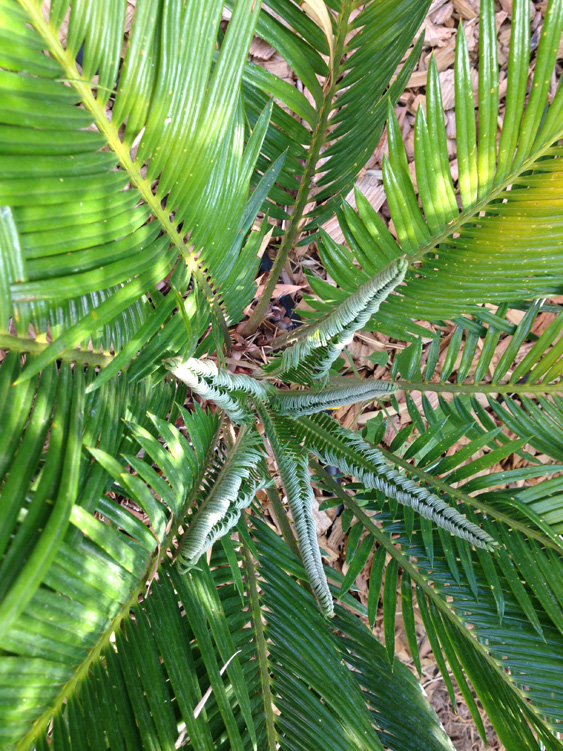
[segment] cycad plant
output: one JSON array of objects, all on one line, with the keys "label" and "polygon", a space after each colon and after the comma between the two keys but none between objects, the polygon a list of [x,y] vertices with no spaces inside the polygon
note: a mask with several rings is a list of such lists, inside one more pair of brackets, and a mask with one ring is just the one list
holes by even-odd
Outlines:
[{"label": "cycad plant", "polygon": [[[0,0],[0,672],[0,749],[254,750],[453,749],[417,679],[393,654],[397,593],[414,666],[421,673],[415,624],[417,611],[453,702],[456,683],[482,736],[484,710],[508,751],[562,749],[563,693],[563,354],[562,89],[549,96],[563,25],[563,0],[549,0],[530,81],[529,2],[514,0],[506,106],[500,139],[494,0],[480,2],[478,118],[463,27],[458,29],[455,66],[458,185],[450,174],[439,81],[435,62],[429,62],[426,107],[416,117],[414,185],[393,106],[418,60],[421,38],[407,54],[430,4],[428,0],[232,0],[137,0],[132,18],[126,0]],[[256,331],[284,264],[297,244],[315,247],[333,283],[311,275],[306,322],[273,342],[271,357],[251,376],[232,370],[230,331],[255,296],[259,257],[268,241],[276,258],[265,289],[244,329]],[[340,355],[359,330],[376,330],[405,344],[386,382],[345,376]],[[315,493],[341,508],[347,534],[345,577],[323,564],[312,514]],[[392,229],[356,191],[356,211],[344,199],[380,138],[387,120],[388,152],[383,171]],[[247,61],[255,34],[273,46],[293,70],[298,87]],[[344,427],[330,410],[343,404],[390,399],[361,433]],[[400,410],[396,392],[404,391],[411,421],[384,450],[385,412]],[[350,594],[357,575],[370,566],[367,608]],[[335,211],[347,244],[336,244],[321,226]],[[382,612],[384,647],[371,629]],[[510,469],[488,472],[511,457]]]}]

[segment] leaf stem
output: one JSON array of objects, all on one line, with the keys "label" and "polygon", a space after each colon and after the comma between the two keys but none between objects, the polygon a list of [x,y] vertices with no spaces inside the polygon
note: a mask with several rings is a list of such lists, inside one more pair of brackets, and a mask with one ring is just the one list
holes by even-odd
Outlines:
[{"label": "leaf stem", "polygon": [[278,748],[273,709],[274,703],[270,685],[270,672],[268,662],[267,647],[258,592],[258,583],[256,571],[250,550],[241,538],[244,564],[247,576],[251,615],[255,635],[262,690],[268,742],[267,751],[274,751]]},{"label": "leaf stem", "polygon": [[270,486],[265,490],[271,503],[273,512],[282,532],[283,539],[299,560],[300,554],[296,539],[283,507],[279,494],[274,486]]},{"label": "leaf stem", "polygon": [[[0,349],[4,349],[24,353],[28,353],[36,355],[40,354],[46,350],[51,346],[49,342],[43,342],[0,333]],[[115,359],[113,355],[97,353],[89,350],[69,349],[59,354],[56,359],[58,359],[105,368]]]},{"label": "leaf stem", "polygon": [[285,264],[289,253],[298,234],[301,220],[306,206],[310,199],[310,186],[316,172],[320,150],[325,141],[328,120],[333,108],[333,99],[336,90],[348,27],[348,21],[351,10],[351,0],[344,0],[343,7],[338,22],[338,26],[333,63],[327,78],[329,83],[319,112],[306,162],[305,171],[297,195],[296,201],[288,229],[284,237],[273,265],[263,292],[255,308],[243,329],[244,334],[248,336],[254,333],[263,319],[267,306],[271,299],[277,282]]},{"label": "leaf stem", "polygon": [[449,384],[399,381],[395,381],[398,389],[410,392],[414,391],[443,393],[466,394],[508,394],[512,393],[521,394],[525,393],[536,394],[554,393],[563,394],[563,383],[539,384],[532,385],[528,384],[511,383],[497,384]]}]

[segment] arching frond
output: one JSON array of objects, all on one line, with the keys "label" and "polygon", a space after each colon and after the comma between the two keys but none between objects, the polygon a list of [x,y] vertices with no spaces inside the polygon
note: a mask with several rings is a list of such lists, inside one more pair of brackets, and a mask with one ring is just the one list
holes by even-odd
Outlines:
[{"label": "arching frond", "polygon": [[[2,746],[8,748],[28,744],[47,725],[55,709],[70,695],[116,623],[123,617],[158,557],[160,542],[165,540],[170,512],[176,512],[173,492],[163,493],[162,504],[149,494],[140,495],[140,507],[147,513],[149,527],[105,492],[112,487],[112,479],[101,462],[92,463],[82,450],[84,443],[98,448],[93,450],[110,458],[131,450],[133,444],[123,419],[134,419],[146,431],[155,430],[146,416],[147,409],[161,417],[174,414],[174,398],[184,399],[184,391],[169,383],[154,391],[149,381],[139,384],[128,383],[126,375],[105,384],[96,395],[85,393],[85,387],[95,376],[93,369],[85,373],[82,366],[63,363],[58,370],[52,365],[37,378],[12,386],[22,367],[20,354],[9,353],[0,366],[4,394],[0,446],[2,482],[2,512],[0,612],[1,634],[0,681],[5,698],[1,708]],[[210,421],[200,414],[191,427],[199,431],[198,446],[205,443]],[[14,680],[14,673],[30,676],[23,681]]]},{"label": "arching frond", "polygon": [[[391,510],[383,494],[366,492],[361,507],[348,495],[346,483],[339,485],[321,470],[318,474],[320,484],[349,508],[379,545],[378,551],[391,557],[409,577],[408,587],[403,587],[403,619],[414,658],[418,648],[414,622],[404,616],[413,605],[413,592],[410,581],[416,585],[416,602],[449,693],[453,696],[453,678],[458,685],[483,736],[484,728],[462,668],[480,697],[484,691],[482,702],[502,742],[509,748],[516,748],[525,743],[535,750],[543,747],[530,733],[529,724],[546,748],[558,749],[559,743],[551,733],[557,730],[561,709],[553,693],[559,672],[561,631],[552,619],[558,617],[541,593],[546,609],[539,605],[529,584],[530,571],[524,577],[517,572],[524,559],[513,537],[521,538],[521,534],[513,531],[500,534],[513,553],[512,561],[504,551],[493,557],[477,549],[473,552],[465,541],[451,538],[437,530],[426,529],[410,516],[408,508],[398,506]],[[539,566],[550,560],[556,572],[561,570],[561,551],[544,545],[548,540],[544,537],[544,542],[532,544]],[[381,584],[381,574],[371,578],[370,598],[377,604]],[[550,594],[554,601],[561,597],[557,584]],[[501,706],[497,700],[498,695],[504,698]],[[446,667],[445,658],[449,662],[450,672]],[[527,644],[524,651],[519,644]]]},{"label": "arching frond", "polygon": [[229,602],[222,603],[215,588],[215,583],[207,570],[196,578],[181,577],[166,564],[151,585],[150,593],[139,602],[132,603],[132,619],[127,617],[93,661],[86,677],[55,718],[51,735],[53,743],[77,751],[83,747],[85,737],[105,743],[107,738],[112,747],[155,745],[160,748],[174,748],[178,742],[190,749],[216,749],[220,738],[226,736],[232,749],[258,749],[265,738],[264,713],[250,697],[258,672],[253,646],[238,640],[233,626],[236,616]]},{"label": "arching frond", "polygon": [[[269,122],[270,107],[265,107],[245,145],[244,114],[239,85],[261,4],[250,0],[238,1],[216,60],[214,56],[223,3],[195,2],[188,7],[164,8],[152,0],[136,8],[123,62],[121,58],[126,19],[126,3],[119,1],[108,10],[103,0],[92,0],[88,14],[73,4],[70,9],[68,38],[60,27],[69,4],[54,4],[48,22],[34,0],[7,0],[0,24],[3,39],[14,35],[22,44],[6,51],[1,63],[2,129],[0,204],[4,204],[3,261],[5,285],[4,314],[17,317],[22,336],[27,338],[27,323],[31,320],[40,334],[46,332],[50,313],[66,298],[77,324],[73,337],[68,330],[39,358],[34,373],[67,348],[77,346],[139,301],[159,283],[176,267],[174,279],[185,293],[191,277],[201,291],[214,320],[228,340],[225,319],[239,314],[253,295],[246,278],[241,290],[240,247],[248,228],[245,215],[250,181]],[[219,202],[224,206],[224,221],[218,222],[213,207]],[[222,301],[216,290],[229,279],[237,284],[226,284]],[[81,46],[84,52],[81,67],[74,60]],[[113,338],[106,348],[124,345]],[[104,35],[97,27],[104,16]],[[151,184],[158,178],[156,193]]]},{"label": "arching frond", "polygon": [[[419,27],[429,6],[428,0],[370,1],[357,8],[351,0],[344,0],[335,6],[326,6],[325,29],[318,25],[318,17],[309,18],[305,10],[294,3],[265,2],[256,33],[281,53],[310,94],[309,98],[272,74],[252,65],[246,69],[243,86],[246,107],[253,121],[271,94],[281,103],[274,105],[271,125],[264,143],[264,166],[270,164],[286,148],[288,153],[279,187],[270,196],[276,204],[271,215],[288,220],[266,288],[247,328],[249,332],[255,330],[263,315],[288,255],[303,230],[309,236],[300,242],[311,242],[320,224],[331,216],[338,199],[350,189],[367,157],[374,151],[382,132],[388,99],[395,102],[408,80],[420,52],[421,38],[393,82],[391,80]],[[328,63],[323,58],[329,51],[329,45],[332,51]],[[288,214],[284,207],[292,207]]]},{"label": "arching frond", "polygon": [[[452,746],[416,680],[401,663],[388,664],[381,644],[361,623],[355,624],[340,607],[333,627],[314,607],[312,596],[298,584],[304,572],[280,539],[260,523],[253,531],[258,571],[247,550],[235,553],[246,587],[240,594],[232,577],[226,575],[226,555],[217,549],[208,568],[205,562],[188,576],[181,576],[173,565],[164,564],[151,584],[150,592],[132,607],[133,618],[126,618],[92,663],[88,673],[54,719],[49,743],[76,751],[82,750],[84,737],[110,743],[111,747],[151,745],[212,751],[222,745],[241,751],[275,749],[281,738],[287,748],[310,747],[321,732],[326,744],[336,749],[370,749],[386,747],[398,751],[452,751]],[[27,698],[35,695],[44,678],[37,663],[18,661],[5,672],[15,686],[25,680]],[[418,723],[416,745],[404,722],[400,699],[407,702]],[[385,695],[376,688],[380,680],[386,684]],[[37,747],[47,740],[38,736]]]},{"label": "arching frond", "polygon": [[[409,412],[421,436],[428,434],[425,424],[437,427],[431,440],[424,440],[424,451],[409,451],[409,457],[416,456],[417,466],[442,475],[447,484],[460,483],[467,492],[483,491],[499,482],[508,483],[558,472],[563,458],[561,431],[563,420],[559,395],[562,365],[561,356],[560,315],[547,325],[558,306],[542,305],[540,300],[524,312],[518,325],[511,323],[506,316],[508,305],[502,306],[493,314],[484,308],[472,318],[459,318],[446,350],[441,367],[437,369],[437,353],[441,341],[438,335],[426,346],[419,341],[405,349],[397,360],[395,370],[406,379],[397,384],[406,391]],[[511,489],[509,495],[522,501],[534,517],[539,512],[545,521],[559,529],[561,510],[556,494],[547,500],[548,488],[557,489],[560,480],[556,477],[531,489]],[[482,477],[477,475],[514,453],[518,453],[527,464],[523,467]],[[458,454],[440,459],[440,447],[457,442],[462,435],[467,443]],[[423,391],[421,404],[418,408],[410,394],[414,391]],[[493,354],[500,344],[502,355],[492,368]],[[429,399],[431,392],[438,393],[438,404]],[[544,456],[535,457],[530,454],[530,446]],[[544,329],[539,338],[532,330]],[[547,463],[548,456],[558,464]]]},{"label": "arching frond", "polygon": [[[463,26],[458,29],[456,56],[456,142],[462,207],[458,209],[448,158],[439,80],[435,61],[429,64],[426,116],[420,108],[415,129],[416,191],[410,176],[398,121],[390,108],[388,122],[389,159],[384,162],[384,184],[399,245],[366,200],[357,195],[358,215],[349,206],[340,214],[341,226],[356,259],[370,277],[382,268],[399,251],[423,263],[407,276],[402,298],[391,298],[381,318],[389,331],[397,331],[397,321],[412,318],[433,321],[452,318],[463,312],[475,312],[482,302],[496,304],[560,294],[561,243],[560,199],[561,148],[556,144],[562,135],[560,110],[563,102],[563,91],[560,86],[553,101],[549,102],[549,83],[554,69],[563,23],[563,7],[560,0],[550,0],[541,35],[530,96],[525,99],[530,54],[529,33],[529,10],[525,0],[515,1],[508,78],[506,110],[501,138],[497,148],[498,98],[498,76],[493,1],[481,2],[478,138],[476,132],[469,60]],[[345,268],[344,254],[325,241],[319,249],[327,268],[348,295],[359,284]],[[318,287],[325,299],[341,301],[345,294]]]},{"label": "arching frond", "polygon": [[[276,705],[280,713],[276,718],[276,725],[285,743],[291,747],[314,747],[318,736],[314,725],[321,726],[325,743],[339,749],[379,749],[378,739],[369,726],[370,720],[381,743],[392,750],[409,749],[414,745],[418,749],[452,751],[451,742],[428,715],[428,704],[409,670],[396,659],[390,664],[381,644],[360,621],[337,605],[334,619],[324,619],[317,610],[311,619],[307,603],[313,604],[313,597],[292,578],[304,580],[304,573],[297,560],[280,538],[258,521],[254,530],[257,546],[263,603],[267,608],[265,634],[272,643],[267,668],[272,674],[279,698]],[[282,668],[283,645],[297,644],[297,651],[291,663],[296,673],[297,681],[275,671]],[[419,719],[417,738],[413,738],[404,721],[404,697],[410,709]],[[354,722],[348,726],[348,709],[342,704],[342,697],[349,692],[355,699],[345,705],[354,707]],[[359,603],[351,598],[345,604],[357,612]],[[387,688],[384,693],[376,688],[381,680]],[[363,711],[367,699],[370,718]],[[307,719],[310,714],[316,718],[312,725]],[[306,684],[314,688],[311,693],[305,689]]]}]

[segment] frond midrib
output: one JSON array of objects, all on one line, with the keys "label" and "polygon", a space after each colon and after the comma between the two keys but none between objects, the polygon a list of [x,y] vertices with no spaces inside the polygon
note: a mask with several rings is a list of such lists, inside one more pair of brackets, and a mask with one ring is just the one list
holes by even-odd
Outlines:
[{"label": "frond midrib", "polygon": [[[0,333],[0,349],[8,350],[21,353],[27,353],[35,355],[40,355],[52,346],[49,342],[20,337],[13,335]],[[112,363],[116,356],[106,353],[102,354],[95,351],[75,349],[69,349],[57,354],[57,359],[99,367],[103,369]]]},{"label": "frond midrib", "polygon": [[274,702],[271,685],[271,673],[268,661],[268,651],[266,638],[262,621],[260,598],[258,588],[258,579],[251,552],[242,538],[243,563],[246,573],[248,588],[248,594],[250,602],[250,613],[256,639],[257,657],[259,665],[263,699],[264,710],[266,717],[266,726],[268,742],[268,751],[274,751],[278,746],[274,712]]},{"label": "frond midrib", "polygon": [[151,184],[142,177],[140,169],[132,159],[127,146],[121,141],[117,130],[111,121],[106,117],[105,108],[93,96],[90,83],[77,70],[74,59],[60,43],[57,32],[44,20],[41,8],[34,0],[19,0],[20,4],[28,15],[34,27],[46,43],[50,53],[64,71],[66,79],[79,95],[82,105],[92,114],[97,130],[104,135],[111,150],[118,157],[120,165],[127,174],[130,181],[139,192],[143,200],[170,240],[196,279],[211,306],[216,312],[224,332],[228,331],[222,310],[218,307],[218,301],[192,251],[189,251],[181,236],[158,198],[152,192]]},{"label": "frond midrib", "polygon": [[310,199],[311,184],[316,171],[321,148],[324,143],[342,62],[348,26],[348,19],[352,9],[352,0],[344,0],[338,23],[338,30],[334,46],[333,63],[329,71],[323,91],[323,101],[319,110],[313,130],[311,145],[308,151],[302,178],[287,230],[278,251],[265,288],[245,328],[245,334],[252,334],[258,327],[274,291],[275,286],[299,231],[305,208]]},{"label": "frond midrib", "polygon": [[563,390],[563,384],[559,383],[536,384],[500,383],[461,384],[443,383],[435,383],[423,381],[419,382],[399,380],[395,382],[399,390],[441,393],[468,394],[521,394],[561,394]]}]

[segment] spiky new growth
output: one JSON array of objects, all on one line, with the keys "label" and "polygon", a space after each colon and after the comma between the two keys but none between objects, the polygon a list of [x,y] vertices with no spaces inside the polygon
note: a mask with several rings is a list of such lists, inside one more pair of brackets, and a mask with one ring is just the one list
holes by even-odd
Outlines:
[{"label": "spiky new growth", "polygon": [[[168,369],[200,396],[218,405],[234,422],[247,423],[221,468],[217,466],[206,499],[196,514],[181,544],[178,558],[185,568],[192,566],[217,538],[227,533],[238,520],[241,508],[249,504],[259,482],[253,463],[259,460],[260,455],[251,436],[257,435],[250,426],[256,410],[262,420],[267,438],[270,442],[293,517],[305,570],[322,612],[329,617],[333,614],[333,604],[320,554],[312,512],[313,494],[308,471],[308,449],[313,451],[326,462],[361,480],[366,487],[380,490],[446,530],[478,547],[490,549],[494,543],[491,537],[436,495],[401,474],[387,462],[380,451],[368,444],[356,433],[344,429],[326,415],[317,414],[327,409],[392,393],[398,388],[394,383],[347,379],[332,387],[290,391],[278,389],[266,381],[228,372],[209,360],[190,358],[184,362],[177,358],[166,362]],[[407,268],[407,259],[398,259],[368,282],[324,319],[305,327],[290,339],[293,345],[280,356],[269,373],[279,372],[305,381],[322,377],[355,331],[363,327],[382,302],[403,279]],[[304,440],[307,450],[300,448]]]},{"label": "spiky new growth", "polygon": [[371,381],[359,379],[349,378],[348,383],[333,387],[292,391],[277,390],[270,400],[270,404],[273,411],[280,416],[295,417],[317,413],[326,409],[330,409],[364,400],[369,400],[393,393],[397,390],[397,385],[391,382],[381,381]]},{"label": "spiky new growth", "polygon": [[[369,382],[351,378],[334,388],[305,390],[290,392],[277,389],[267,382],[242,375],[234,375],[210,362],[191,358],[184,362],[176,359],[165,362],[170,371],[202,397],[215,403],[237,422],[248,422],[253,418],[252,402],[262,421],[277,463],[294,521],[304,567],[321,610],[328,617],[333,616],[333,603],[321,558],[312,511],[314,497],[308,470],[307,452],[303,452],[296,442],[281,439],[278,434],[279,415],[295,416],[315,413],[328,408],[376,397],[396,390],[395,384],[387,382]],[[249,457],[258,454],[253,442],[248,448],[243,429],[227,462],[217,474],[205,500],[192,521],[181,543],[177,558],[186,571],[191,568],[216,539],[227,533],[238,520],[241,508],[248,505],[257,487],[257,476],[250,471]]]},{"label": "spiky new growth", "polygon": [[206,400],[213,402],[223,409],[230,419],[238,423],[252,421],[252,411],[247,404],[247,395],[265,401],[274,390],[268,382],[262,381],[240,374],[232,374],[225,369],[220,368],[212,361],[193,358],[183,361],[179,358],[173,358],[164,362],[170,372],[187,385],[196,393]]},{"label": "spiky new growth", "polygon": [[305,440],[308,448],[326,463],[335,465],[347,474],[357,477],[368,488],[377,489],[404,505],[410,506],[422,516],[429,519],[438,526],[480,548],[491,549],[494,545],[494,540],[485,532],[436,495],[401,474],[389,464],[381,452],[366,442],[357,434],[344,428],[327,415],[317,415],[313,418],[301,418],[293,424],[294,432],[301,440]]},{"label": "spiky new growth", "polygon": [[379,273],[364,284],[326,316],[310,324],[303,326],[296,332],[284,337],[278,341],[277,347],[291,345],[264,370],[268,375],[281,374],[289,374],[296,369],[296,375],[305,369],[310,369],[312,378],[317,379],[324,378],[344,347],[351,341],[355,332],[363,328],[369,320],[379,309],[381,304],[404,279],[408,265],[407,259],[403,257],[393,261]]},{"label": "spiky new growth", "polygon": [[246,397],[268,404],[272,411],[282,416],[294,417],[311,414],[344,405],[379,397],[397,391],[397,385],[391,382],[347,378],[334,387],[290,391],[278,389],[266,381],[239,374],[232,374],[209,360],[190,358],[184,362],[177,358],[166,360],[166,365],[173,374],[185,383],[197,394],[221,407],[231,419],[237,422],[249,422],[252,418],[252,407]]},{"label": "spiky new growth", "polygon": [[269,412],[265,405],[256,401],[256,408],[264,426],[264,431],[270,443],[278,468],[287,499],[293,518],[304,568],[320,608],[325,616],[332,617],[334,608],[320,553],[312,511],[314,497],[309,477],[307,452],[302,452],[297,445],[282,438],[279,433],[279,418]]},{"label": "spiky new growth", "polygon": [[256,430],[245,426],[241,430],[233,446],[214,462],[209,476],[203,480],[208,489],[205,498],[194,515],[179,545],[176,559],[185,572],[189,570],[219,537],[223,536],[237,523],[242,509],[250,505],[257,488],[264,485],[264,473],[259,471],[264,460],[259,448],[260,438]]}]

